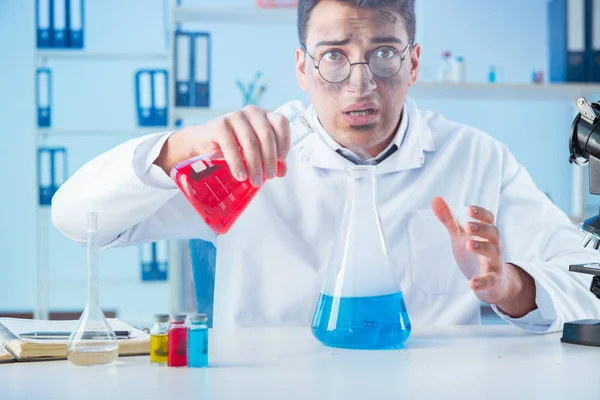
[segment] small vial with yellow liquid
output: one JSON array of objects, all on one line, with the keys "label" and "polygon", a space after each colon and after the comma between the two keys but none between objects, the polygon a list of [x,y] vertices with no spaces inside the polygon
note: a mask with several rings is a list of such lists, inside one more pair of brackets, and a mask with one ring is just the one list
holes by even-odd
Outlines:
[{"label": "small vial with yellow liquid", "polygon": [[168,359],[168,330],[170,318],[168,314],[154,314],[154,324],[150,332],[150,360],[152,364],[159,365],[167,365]]}]

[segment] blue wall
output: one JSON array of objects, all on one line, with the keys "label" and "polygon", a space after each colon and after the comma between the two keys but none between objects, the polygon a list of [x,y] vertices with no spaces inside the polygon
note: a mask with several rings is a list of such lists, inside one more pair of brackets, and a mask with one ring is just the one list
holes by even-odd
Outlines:
[{"label": "blue wall", "polygon": [[[1,220],[0,247],[3,256],[0,260],[0,310],[32,309],[35,302],[36,222],[34,90],[34,0],[0,0],[0,113],[2,124],[0,131],[4,151],[0,161],[3,186],[0,190],[0,212]],[[548,70],[546,0],[451,0],[418,0],[418,40],[423,46],[421,80],[435,80],[443,49],[465,57],[468,82],[485,82],[489,65],[497,65],[499,83],[528,83],[533,68]],[[138,68],[168,67],[168,60],[106,61],[90,58],[49,61],[54,81],[53,128],[63,130],[102,130],[101,134],[51,136],[45,144],[68,147],[70,174],[94,156],[137,134],[135,128],[133,77]],[[571,168],[567,161],[568,151],[567,139],[573,115],[572,106],[563,102],[451,101],[414,98],[421,106],[440,110],[449,117],[475,126],[505,142],[530,172],[537,184],[566,212],[571,208]],[[213,67],[212,104],[215,108],[230,109],[242,106],[242,97],[235,84],[236,79],[251,80],[257,70],[263,71],[268,88],[261,105],[271,109],[290,99],[307,99],[295,81],[294,54],[297,43],[295,26],[263,27],[247,24],[234,33],[231,26],[219,24],[185,24],[184,28],[210,30],[213,38]],[[154,53],[166,51],[164,5],[162,0],[85,0],[86,52],[117,52]],[[152,313],[169,311],[168,283],[141,283],[137,248],[110,250],[101,256],[101,302],[108,308],[118,308],[121,317],[134,322],[148,321]],[[54,230],[46,216],[45,222],[50,232],[50,306],[54,309],[76,309],[83,307],[85,266],[83,250],[70,242]],[[221,6],[254,7],[252,0],[222,1]],[[184,5],[214,5],[215,2],[183,0]],[[537,150],[540,143],[544,143],[544,151]]]}]

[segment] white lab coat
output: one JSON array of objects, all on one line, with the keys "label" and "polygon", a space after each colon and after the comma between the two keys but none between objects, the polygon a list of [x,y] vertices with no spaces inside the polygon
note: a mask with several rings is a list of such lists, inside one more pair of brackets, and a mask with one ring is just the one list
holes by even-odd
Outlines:
[{"label": "white lab coat", "polygon": [[[83,243],[85,239],[85,213],[93,208],[100,214],[100,243],[102,247],[123,246],[170,238],[199,238],[212,241],[217,247],[214,310],[214,327],[309,325],[321,287],[328,258],[344,204],[345,168],[351,162],[335,152],[318,133],[309,135],[288,155],[288,173],[285,178],[268,181],[228,233],[217,237],[207,227],[164,172],[152,164],[169,134],[156,134],[130,140],[90,161],[65,182],[53,199],[52,218],[55,226],[71,239]],[[504,145],[476,129],[450,121],[436,113],[419,110],[411,99],[407,97],[404,114],[409,125],[403,135],[397,135],[399,150],[379,164],[378,205],[383,228],[413,326],[480,323],[480,304],[454,260],[447,231],[431,211],[430,204],[433,196],[443,196],[462,223],[467,220],[466,208],[474,203],[494,212],[505,250],[505,260],[521,267],[535,279],[537,309],[521,319],[511,319],[494,308],[500,316],[529,332],[547,332],[561,329],[565,321],[588,318],[600,318],[600,302],[589,291],[591,276],[568,272],[569,264],[600,260],[597,252],[579,247],[582,235],[564,214],[535,185],[528,174]],[[288,114],[299,102],[283,105],[278,111]],[[306,112],[315,127],[316,117],[313,107],[308,107]]]}]

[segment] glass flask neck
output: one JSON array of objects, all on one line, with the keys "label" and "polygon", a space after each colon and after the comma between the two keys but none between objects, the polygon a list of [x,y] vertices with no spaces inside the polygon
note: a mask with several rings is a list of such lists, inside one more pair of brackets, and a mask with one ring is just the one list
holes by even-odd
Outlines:
[{"label": "glass flask neck", "polygon": [[347,179],[345,204],[341,222],[328,263],[328,268],[322,291],[327,295],[337,297],[356,297],[373,296],[393,294],[399,291],[398,284],[388,259],[388,253],[377,207],[377,165],[372,165],[347,167]]},{"label": "glass flask neck", "polygon": [[[355,166],[347,168],[347,185],[345,211],[345,216],[348,232],[355,240],[359,236],[369,235],[373,238],[382,235],[377,204],[377,165],[365,165],[363,166]],[[386,253],[385,246],[382,246],[384,254]]]},{"label": "glass flask neck", "polygon": [[87,274],[86,305],[90,311],[94,311],[99,308],[99,297],[98,268],[98,251],[97,238],[98,236],[97,225],[93,223],[88,223],[86,256]]},{"label": "glass flask neck", "polygon": [[352,211],[360,211],[367,207],[369,212],[376,212],[377,178],[377,166],[373,165],[366,165],[362,166],[354,166],[347,169],[348,189],[346,196],[346,205],[350,204],[353,205]]},{"label": "glass flask neck", "polygon": [[86,305],[75,330],[71,333],[67,345],[67,357],[70,362],[76,365],[102,365],[111,363],[118,357],[119,347],[114,331],[106,319],[100,307],[98,295],[99,290],[98,273],[98,248],[97,244],[98,228],[98,214],[94,212],[88,213],[86,256],[87,280]]}]

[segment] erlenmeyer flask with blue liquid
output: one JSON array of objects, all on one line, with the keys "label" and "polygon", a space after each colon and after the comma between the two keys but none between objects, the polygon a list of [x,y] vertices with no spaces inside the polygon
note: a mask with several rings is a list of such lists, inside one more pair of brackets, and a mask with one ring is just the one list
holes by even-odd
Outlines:
[{"label": "erlenmeyer flask with blue liquid", "polygon": [[313,335],[326,346],[360,349],[372,349],[393,348],[405,342],[410,335],[411,326],[402,291],[389,260],[386,244],[379,217],[376,200],[377,196],[377,165],[358,165],[347,168],[347,187],[346,200],[341,225],[334,243],[325,279],[313,318],[312,327]]}]

